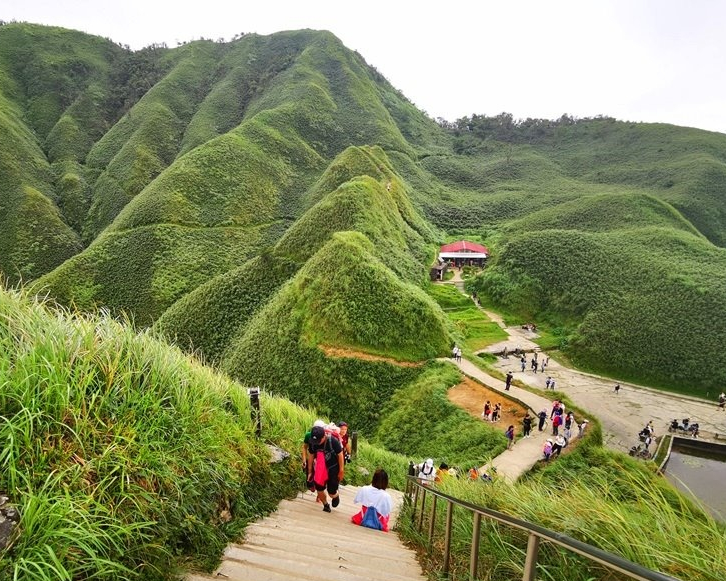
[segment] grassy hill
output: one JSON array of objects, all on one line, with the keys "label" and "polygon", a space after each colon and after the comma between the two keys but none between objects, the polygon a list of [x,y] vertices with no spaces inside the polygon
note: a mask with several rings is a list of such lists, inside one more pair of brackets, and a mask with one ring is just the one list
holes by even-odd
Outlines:
[{"label": "grassy hill", "polygon": [[[230,43],[197,41],[175,49],[154,46],[139,53],[118,52],[107,63],[106,85],[97,82],[100,100],[118,106],[106,115],[107,131],[75,148],[72,136],[84,110],[90,118],[91,103],[66,110],[54,133],[50,157],[57,166],[57,180],[48,187],[62,207],[68,206],[67,222],[90,246],[38,283],[59,301],[89,308],[96,305],[129,312],[143,325],[153,321],[176,300],[213,277],[238,266],[273,243],[293,220],[325,195],[332,175],[323,173],[336,156],[351,145],[377,144],[413,157],[415,148],[447,139],[435,124],[412,106],[357,55],[349,51],[330,33],[306,30],[267,36],[249,35]],[[407,244],[416,248],[416,261],[426,258],[419,235],[432,233],[397,190],[390,193],[406,223],[396,225]],[[370,165],[379,181],[394,173],[382,150],[369,150]],[[144,93],[119,95],[121,80],[135,86],[149,83]],[[171,288],[160,287],[158,270],[171,259],[175,262],[161,277]],[[149,274],[129,277],[129,252],[133,253],[132,266]],[[405,121],[410,143],[404,137],[389,109],[398,121]],[[401,255],[401,268],[411,277],[413,266]],[[62,256],[59,263],[80,250],[76,237],[76,247]]]},{"label": "grassy hill", "polygon": [[[49,578],[116,580],[172,580],[189,568],[213,570],[226,543],[239,538],[246,523],[275,508],[281,498],[294,494],[304,485],[298,462],[301,437],[315,419],[313,412],[263,391],[261,399],[263,439],[256,439],[246,389],[146,333],[138,334],[108,317],[82,316],[51,310],[21,294],[0,289],[0,425],[1,453],[0,489],[22,516],[9,545],[0,551],[0,578],[42,581]],[[365,482],[359,471],[384,466],[391,475],[393,484],[401,488],[408,459],[362,442],[347,479],[357,485]],[[289,451],[292,459],[278,464],[270,464],[267,442]]]},{"label": "grassy hill", "polygon": [[324,348],[328,346],[351,349],[356,353],[380,355],[402,361],[416,362],[447,353],[450,347],[447,323],[438,306],[418,287],[402,281],[375,256],[373,244],[361,234],[348,232],[335,234],[304,266],[248,323],[241,334],[233,340],[223,358],[222,367],[231,375],[265,387],[301,403],[314,401],[325,413],[345,418],[365,432],[372,429],[378,421],[381,407],[397,389],[420,373],[421,367],[398,365],[396,361],[370,360],[355,355],[348,357],[326,356]]}]

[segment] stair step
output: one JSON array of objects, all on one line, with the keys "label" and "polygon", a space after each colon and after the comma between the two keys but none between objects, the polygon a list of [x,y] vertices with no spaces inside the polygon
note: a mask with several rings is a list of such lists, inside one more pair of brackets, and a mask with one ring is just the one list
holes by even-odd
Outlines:
[{"label": "stair step", "polygon": [[[331,548],[339,560],[352,567],[359,567],[363,566],[379,570],[394,571],[399,575],[420,575],[420,567],[412,555],[403,556],[399,553],[388,557],[370,550],[364,545],[360,545],[354,549],[335,547]],[[304,552],[306,545],[300,544],[287,544],[278,546],[270,545],[261,540],[247,543],[241,547],[233,545],[228,546],[225,555],[233,555],[232,551],[238,548],[250,548],[273,555],[284,554],[289,555],[291,551],[295,553],[297,558],[318,562],[321,557]]]},{"label": "stair step", "polygon": [[[281,529],[267,529],[261,528],[248,535],[246,542],[258,543],[276,547],[284,547],[286,544],[295,545],[299,552],[303,552],[310,547],[310,540],[312,533],[306,536],[296,535],[292,535]],[[401,553],[401,546],[393,543],[388,546],[378,545],[371,547],[367,545],[368,550],[375,551],[377,555],[390,559],[406,560],[405,553]],[[331,541],[327,541],[329,545],[345,551],[359,551],[365,542],[359,538],[348,538],[342,537]],[[371,533],[376,534],[376,531],[370,531]],[[394,536],[394,541],[398,538]]]},{"label": "stair step", "polygon": [[[225,553],[225,558],[234,562],[240,562],[288,572],[292,578],[301,578],[319,581],[320,577],[320,571],[331,571],[331,559],[335,563],[335,581],[356,581],[375,578],[380,578],[378,570],[373,570],[369,567],[356,566],[348,561],[338,552],[324,545],[319,545],[314,548],[320,553],[318,557],[306,555],[275,552],[262,549],[258,547],[246,546],[239,548],[229,548]],[[398,574],[387,574],[387,578],[393,581],[407,581],[411,579],[411,575],[402,575]],[[418,578],[419,572],[414,570],[414,579]]]}]

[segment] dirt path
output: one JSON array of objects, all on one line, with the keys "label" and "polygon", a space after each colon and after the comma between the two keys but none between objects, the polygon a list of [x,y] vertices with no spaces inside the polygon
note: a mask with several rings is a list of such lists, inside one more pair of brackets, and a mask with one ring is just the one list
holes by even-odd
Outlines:
[{"label": "dirt path", "polygon": [[353,358],[368,361],[381,361],[401,367],[421,367],[425,362],[417,362],[399,361],[388,357],[376,355],[352,349],[321,344],[317,346],[327,357],[336,358]]},{"label": "dirt path", "polygon": [[497,424],[505,427],[511,424],[519,425],[527,410],[525,406],[504,398],[500,392],[489,388],[465,376],[462,382],[448,390],[447,395],[449,400],[466,411],[475,418],[480,419],[484,401],[490,401],[492,406],[497,403],[502,403],[500,418]]}]

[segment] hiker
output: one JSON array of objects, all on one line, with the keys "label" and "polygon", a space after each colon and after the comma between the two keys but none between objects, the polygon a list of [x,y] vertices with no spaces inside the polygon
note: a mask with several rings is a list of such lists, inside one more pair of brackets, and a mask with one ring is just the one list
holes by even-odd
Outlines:
[{"label": "hiker", "polygon": [[533,358],[531,364],[532,369],[535,374],[537,373],[538,365],[537,359],[535,358]]},{"label": "hiker", "polygon": [[550,388],[551,390],[555,390],[555,386],[556,382],[554,378],[552,378],[550,382]]},{"label": "hiker", "polygon": [[509,391],[512,383],[513,377],[513,373],[509,370],[506,375],[505,384],[505,391]]},{"label": "hiker", "polygon": [[521,371],[524,372],[526,367],[526,358],[523,354],[520,360],[521,367]]},{"label": "hiker", "polygon": [[552,456],[559,456],[563,448],[567,446],[567,441],[563,435],[558,435],[555,439],[554,445],[552,447]]},{"label": "hiker", "polygon": [[573,421],[574,423],[574,416],[573,412],[569,412],[566,416],[564,422],[565,429],[570,429],[572,426]]},{"label": "hiker", "polygon": [[560,403],[558,400],[554,400],[552,406],[551,412],[550,414],[550,418],[551,420],[555,416],[557,411],[560,407]]},{"label": "hiker", "polygon": [[546,390],[549,389],[551,382],[551,377],[549,376],[548,375],[545,381],[545,388]]},{"label": "hiker", "polygon": [[544,460],[547,461],[550,459],[552,452],[553,444],[553,440],[551,439],[547,439],[543,447],[543,450]]},{"label": "hiker", "polygon": [[542,360],[540,365],[541,373],[545,373],[546,368],[548,364],[549,359],[550,358],[543,355]]},{"label": "hiker", "polygon": [[339,424],[340,435],[341,443],[343,447],[343,451],[345,463],[350,463],[351,459],[351,444],[349,435],[348,430],[348,424],[342,420]]},{"label": "hiker", "polygon": [[[305,433],[301,449],[302,463],[302,469],[307,478],[308,475],[308,450],[310,442],[311,434],[312,429]],[[314,486],[312,479],[307,479],[307,486],[311,492],[315,491]],[[323,427],[325,424],[323,420],[318,419],[314,422],[313,427],[318,426]]]},{"label": "hiker", "polygon": [[619,383],[617,383],[614,388],[614,391],[616,395],[619,393],[621,387]]},{"label": "hiker", "polygon": [[523,422],[523,432],[524,438],[529,438],[531,429],[532,419],[528,412],[524,417]]},{"label": "hiker", "polygon": [[582,437],[585,430],[588,424],[588,420],[586,419],[581,423],[579,424],[578,429],[578,437]]},{"label": "hiker", "polygon": [[374,472],[370,486],[369,484],[359,489],[354,499],[354,504],[362,504],[361,510],[350,518],[354,524],[388,532],[389,528],[389,520],[393,505],[390,494],[386,490],[388,486],[388,475],[384,469],[378,469]]},{"label": "hiker", "polygon": [[723,391],[719,396],[718,401],[718,409],[721,410],[726,410],[726,395]]},{"label": "hiker", "polygon": [[538,429],[540,432],[543,431],[544,426],[547,418],[547,413],[546,409],[542,409],[540,413],[538,415],[539,420]]},{"label": "hiker", "polygon": [[415,467],[419,470],[418,475],[419,481],[420,479],[423,484],[427,484],[434,481],[435,477],[435,472],[434,463],[432,458],[429,458],[424,462]]},{"label": "hiker", "polygon": [[560,414],[555,414],[552,418],[552,435],[557,436],[559,432],[559,426],[562,425],[562,415]]},{"label": "hiker", "polygon": [[514,442],[515,435],[514,430],[514,425],[510,425],[505,432],[505,436],[506,436],[508,441],[507,446],[508,450],[512,449]]},{"label": "hiker", "polygon": [[491,413],[491,421],[494,422],[498,421],[499,419],[501,407],[501,403],[496,403]]},{"label": "hiker", "polygon": [[481,416],[483,420],[490,421],[491,407],[490,401],[488,400],[487,400],[484,406],[483,412],[482,412]]},{"label": "hiker", "polygon": [[308,482],[313,481],[317,495],[317,500],[323,504],[323,511],[331,513],[331,505],[327,502],[326,489],[331,498],[333,508],[337,507],[340,502],[338,491],[339,483],[344,478],[344,460],[342,444],[338,439],[327,433],[322,426],[314,426],[311,431],[310,443],[308,449]]},{"label": "hiker", "polygon": [[452,349],[452,358],[455,362],[457,359],[458,349],[458,345],[457,347],[456,343]]}]

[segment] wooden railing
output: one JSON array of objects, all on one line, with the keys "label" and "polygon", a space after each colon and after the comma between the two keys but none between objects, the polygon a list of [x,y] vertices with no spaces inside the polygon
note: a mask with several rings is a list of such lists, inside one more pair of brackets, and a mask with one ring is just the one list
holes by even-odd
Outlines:
[{"label": "wooden railing", "polygon": [[437,489],[428,482],[424,483],[414,476],[408,476],[406,488],[406,500],[411,510],[411,521],[420,533],[423,526],[427,497],[431,497],[428,527],[428,547],[433,547],[438,501],[442,501],[446,508],[442,564],[443,573],[448,577],[450,569],[453,512],[455,506],[461,507],[472,513],[473,523],[469,571],[470,581],[477,579],[481,525],[482,517],[528,532],[528,539],[522,581],[535,581],[539,545],[543,540],[559,546],[615,571],[625,574],[628,578],[640,581],[680,581],[675,578],[649,569],[568,536],[487,508],[477,506],[450,496]]}]

